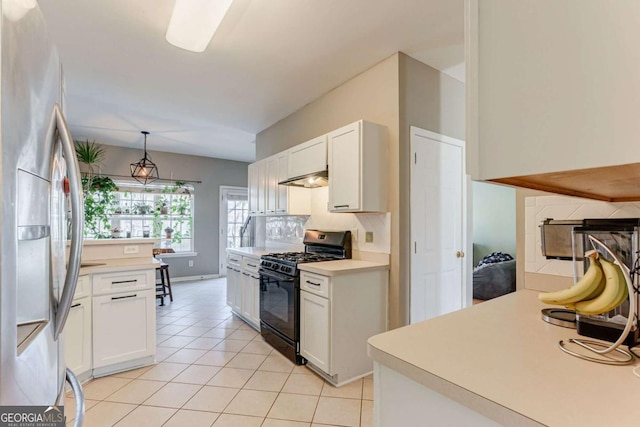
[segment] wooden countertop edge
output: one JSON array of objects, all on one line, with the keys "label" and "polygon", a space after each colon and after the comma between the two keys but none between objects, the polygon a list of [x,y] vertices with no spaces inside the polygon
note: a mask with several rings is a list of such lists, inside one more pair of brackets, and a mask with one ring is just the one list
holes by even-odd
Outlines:
[{"label": "wooden countertop edge", "polygon": [[369,340],[367,344],[368,354],[373,360],[410,379],[477,412],[482,415],[503,425],[518,427],[536,427],[545,426],[534,420],[464,388],[398,358],[375,347]]}]

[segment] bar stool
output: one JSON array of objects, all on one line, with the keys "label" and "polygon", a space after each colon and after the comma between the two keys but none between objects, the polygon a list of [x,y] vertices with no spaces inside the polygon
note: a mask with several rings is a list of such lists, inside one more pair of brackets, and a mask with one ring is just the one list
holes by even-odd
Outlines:
[{"label": "bar stool", "polygon": [[171,302],[173,302],[173,298],[169,272],[169,265],[161,261],[160,266],[156,267],[156,271],[159,271],[160,278],[160,282],[156,282],[156,298],[161,300],[160,306],[164,306],[164,298],[168,295]]}]

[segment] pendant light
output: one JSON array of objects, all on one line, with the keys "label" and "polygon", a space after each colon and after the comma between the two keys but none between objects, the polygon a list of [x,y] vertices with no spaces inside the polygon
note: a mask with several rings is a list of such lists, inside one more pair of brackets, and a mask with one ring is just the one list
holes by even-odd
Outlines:
[{"label": "pendant light", "polygon": [[156,164],[152,162],[150,157],[147,152],[146,148],[147,136],[150,133],[146,131],[140,131],[144,136],[144,157],[139,161],[130,165],[131,169],[131,176],[139,182],[145,185],[158,179],[159,179],[159,173]]}]

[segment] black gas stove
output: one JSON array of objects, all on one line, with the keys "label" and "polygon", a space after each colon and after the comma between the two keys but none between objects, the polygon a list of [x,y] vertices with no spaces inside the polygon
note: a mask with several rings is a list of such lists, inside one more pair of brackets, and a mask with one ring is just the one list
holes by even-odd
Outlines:
[{"label": "black gas stove", "polygon": [[305,252],[297,252],[271,253],[262,256],[259,270],[260,276],[260,309],[261,335],[280,352],[297,364],[303,364],[307,361],[299,354],[299,328],[300,318],[299,311],[300,273],[297,265],[304,263],[327,261],[351,258],[351,231],[327,232],[315,230],[306,230],[304,240]]},{"label": "black gas stove", "polygon": [[326,261],[346,258],[337,255],[329,254],[319,254],[308,252],[287,252],[283,253],[272,253],[261,256],[261,268],[292,275],[296,274],[297,265],[302,263]]}]

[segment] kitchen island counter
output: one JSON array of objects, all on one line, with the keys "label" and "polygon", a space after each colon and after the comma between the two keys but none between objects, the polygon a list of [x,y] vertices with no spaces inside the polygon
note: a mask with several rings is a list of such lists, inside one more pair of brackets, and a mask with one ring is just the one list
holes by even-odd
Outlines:
[{"label": "kitchen island counter", "polygon": [[579,337],[575,330],[554,326],[541,320],[540,309],[547,307],[537,299],[537,292],[523,290],[452,313],[378,335],[368,339],[368,350],[376,365],[374,380],[376,391],[375,413],[381,427],[389,425],[391,412],[400,411],[406,426],[421,426],[431,419],[437,426],[440,419],[452,416],[468,425],[551,426],[631,426],[638,424],[637,409],[640,399],[640,378],[633,375],[632,368],[640,365],[637,358],[634,365],[612,366],[585,361],[563,353],[557,345],[560,340]]}]

